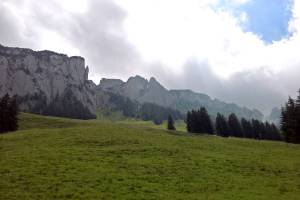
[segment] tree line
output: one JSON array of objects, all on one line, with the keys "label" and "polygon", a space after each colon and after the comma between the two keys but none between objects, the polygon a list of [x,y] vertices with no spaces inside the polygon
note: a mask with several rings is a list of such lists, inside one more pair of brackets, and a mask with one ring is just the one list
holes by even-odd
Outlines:
[{"label": "tree line", "polygon": [[295,99],[291,99],[293,98],[289,97],[287,102],[286,102],[285,106],[282,107],[281,112],[281,129],[285,137],[287,142],[296,143],[300,144],[300,88],[298,92],[299,93],[297,98]]},{"label": "tree line", "polygon": [[18,129],[18,109],[17,96],[15,96],[11,97],[7,94],[1,98],[0,99],[0,133],[6,133],[4,132],[14,131]]},{"label": "tree line", "polygon": [[169,115],[171,115],[174,120],[182,119],[186,118],[185,117],[180,111],[165,107],[152,103],[145,103],[141,104],[136,101],[130,99],[117,94],[110,93],[110,101],[114,106],[111,111],[120,111],[122,112],[124,116],[129,117],[141,119],[145,121],[153,121],[154,124],[158,125],[163,123],[163,121],[168,120]]},{"label": "tree line", "polygon": [[255,119],[249,120],[242,118],[240,121],[234,113],[230,114],[227,119],[223,114],[218,113],[216,118],[213,122],[207,112],[206,107],[202,107],[198,110],[188,111],[186,119],[187,127],[187,131],[191,133],[204,133],[213,135],[213,134],[224,137],[229,137],[229,136],[233,137],[248,138],[256,139],[273,140],[282,140],[283,138],[280,132],[277,128],[273,123],[265,122],[265,123]]}]

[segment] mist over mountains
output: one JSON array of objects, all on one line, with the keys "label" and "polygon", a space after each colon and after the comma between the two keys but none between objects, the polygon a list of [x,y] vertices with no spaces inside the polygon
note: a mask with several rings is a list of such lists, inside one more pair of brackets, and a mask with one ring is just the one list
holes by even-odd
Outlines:
[{"label": "mist over mountains", "polygon": [[263,120],[263,115],[260,111],[238,106],[237,104],[231,103],[226,103],[217,99],[213,99],[206,94],[196,93],[190,90],[168,90],[163,86],[154,78],[148,80],[140,76],[130,77],[127,82],[117,79],[102,79],[98,86],[88,79],[89,68],[85,66],[84,58],[76,56],[71,57],[61,54],[49,51],[34,51],[29,49],[15,48],[0,46],[0,68],[1,72],[0,85],[0,95],[2,96],[7,93],[11,95],[18,95],[21,100],[21,110],[35,113],[67,116],[77,118],[91,118],[95,117],[97,110],[106,107],[113,107],[110,96],[114,94],[142,105],[146,103],[151,103],[166,108],[177,110],[184,114],[189,110],[205,106],[213,117],[219,112],[227,116],[231,113],[236,113],[239,117],[259,119]]}]

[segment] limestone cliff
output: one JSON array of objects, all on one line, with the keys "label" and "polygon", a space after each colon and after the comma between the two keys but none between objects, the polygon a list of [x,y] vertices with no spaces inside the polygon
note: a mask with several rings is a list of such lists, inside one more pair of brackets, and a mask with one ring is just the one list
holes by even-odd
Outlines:
[{"label": "limestone cliff", "polygon": [[74,118],[91,118],[95,114],[96,108],[95,91],[94,93],[95,84],[88,80],[88,67],[85,68],[85,62],[83,58],[75,56],[69,57],[66,55],[48,51],[34,51],[29,49],[5,47],[0,45],[0,97],[7,93],[11,95],[18,95],[20,100],[20,110],[25,111],[43,114],[48,112],[53,113],[57,112],[61,113],[60,115],[64,116],[63,112],[71,112],[65,116],[72,115],[77,111],[81,113],[75,114]]}]

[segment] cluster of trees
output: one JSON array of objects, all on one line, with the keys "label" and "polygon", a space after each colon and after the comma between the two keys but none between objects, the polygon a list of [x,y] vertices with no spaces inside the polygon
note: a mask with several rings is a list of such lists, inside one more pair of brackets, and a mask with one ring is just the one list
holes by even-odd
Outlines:
[{"label": "cluster of trees", "polygon": [[281,125],[281,129],[285,136],[287,142],[296,143],[300,143],[300,88],[299,90],[299,94],[297,98],[293,100],[290,96],[284,107],[282,107]]},{"label": "cluster of trees", "polygon": [[162,124],[165,119],[166,121],[169,117],[171,115],[174,120],[183,119],[184,117],[179,111],[168,108],[163,107],[156,104],[150,103],[145,103],[141,105],[141,106],[138,113],[138,118],[142,118],[141,119],[146,121],[150,120],[154,122],[157,125]]},{"label": "cluster of trees", "polygon": [[201,106],[200,110],[194,111],[196,110],[189,111],[187,114],[187,120],[186,118],[188,132],[196,133],[200,133],[215,134],[219,136],[226,137],[232,136],[233,137],[250,138],[254,139],[277,140],[282,140],[282,137],[279,131],[275,125],[268,122],[264,123],[260,121],[255,119],[249,120],[242,118],[240,121],[234,113],[229,115],[228,119],[224,116],[218,112],[214,126],[205,108]]},{"label": "cluster of trees", "polygon": [[177,110],[160,106],[156,104],[150,103],[139,104],[139,103],[130,99],[117,94],[110,93],[110,102],[115,106],[111,109],[114,111],[120,111],[122,112],[124,116],[128,117],[137,118],[147,121],[152,121],[157,125],[162,124],[164,120],[168,120],[169,115],[171,115],[173,120],[184,119],[184,115],[180,112]]},{"label": "cluster of trees", "polygon": [[76,98],[71,90],[66,90],[64,94],[61,97],[57,96],[55,98],[45,109],[41,114],[53,116],[63,117],[79,119],[85,119],[83,120],[90,119],[95,119],[96,117],[95,115],[90,112],[88,108],[87,108]]},{"label": "cluster of trees", "polygon": [[214,132],[212,123],[210,118],[205,107],[202,107],[198,110],[196,110],[188,111],[186,120],[187,126],[187,130],[188,132],[197,133],[202,133],[213,134]]},{"label": "cluster of trees", "polygon": [[4,132],[14,131],[18,129],[18,109],[17,96],[10,97],[7,93],[5,96],[0,99],[0,133],[6,133]]},{"label": "cluster of trees", "polygon": [[110,98],[109,102],[113,105],[115,106],[112,109],[112,111],[120,111],[122,112],[124,116],[128,117],[132,117],[133,118],[137,116],[139,108],[140,107],[138,102],[130,100],[130,99],[117,94],[111,93],[109,93]]}]

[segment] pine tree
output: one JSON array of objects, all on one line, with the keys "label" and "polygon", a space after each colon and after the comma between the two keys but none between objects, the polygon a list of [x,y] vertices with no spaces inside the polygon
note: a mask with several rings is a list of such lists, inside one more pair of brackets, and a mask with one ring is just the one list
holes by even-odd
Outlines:
[{"label": "pine tree", "polygon": [[201,122],[202,126],[200,129],[201,130],[200,132],[209,134],[213,134],[213,128],[212,123],[210,117],[207,112],[206,108],[205,107],[201,107],[200,110],[200,116],[199,114],[200,119],[199,121]]},{"label": "pine tree", "polygon": [[293,100],[290,96],[288,100],[288,101],[285,106],[285,107],[282,108],[281,125],[281,129],[285,136],[286,141],[289,142],[296,143],[300,143],[299,132],[297,134],[297,111],[300,108],[296,105],[295,100]]},{"label": "pine tree", "polygon": [[216,128],[216,132],[218,136],[227,137],[229,136],[229,131],[227,122],[225,117],[219,113],[218,113],[216,118],[216,122],[214,123],[216,123],[215,128]]},{"label": "pine tree", "polygon": [[261,139],[261,128],[260,121],[255,119],[252,119],[253,136],[254,139]]},{"label": "pine tree", "polygon": [[188,132],[192,132],[191,129],[192,131],[191,126],[191,112],[189,111],[188,110],[186,120],[187,130]]},{"label": "pine tree", "polygon": [[267,138],[267,132],[265,124],[266,123],[260,122],[260,130],[259,128],[260,132],[260,138],[264,140],[268,139]]},{"label": "pine tree", "polygon": [[234,113],[233,113],[229,115],[228,120],[228,124],[230,132],[230,136],[239,137],[243,137],[243,133],[241,125],[237,117]]},{"label": "pine tree", "polygon": [[9,109],[8,111],[9,107],[8,105],[9,103],[9,99],[10,99],[8,94],[5,95],[5,96],[1,98],[0,107],[0,133],[3,133],[8,131],[8,115]]},{"label": "pine tree", "polygon": [[272,139],[274,140],[281,141],[282,140],[282,136],[278,129],[274,123],[271,124],[272,132]]},{"label": "pine tree", "polygon": [[246,138],[254,138],[253,129],[251,122],[243,118],[242,117],[241,124],[243,129],[244,135],[242,135]]},{"label": "pine tree", "polygon": [[17,97],[15,96],[12,98],[11,99],[7,93],[5,96],[0,99],[0,133],[8,132],[17,130],[18,126],[18,120],[17,116],[18,114],[18,110]]},{"label": "pine tree", "polygon": [[169,115],[168,118],[168,128],[167,126],[168,130],[176,130],[175,126],[174,125],[174,121],[171,115]]},{"label": "pine tree", "polygon": [[12,97],[9,102],[8,112],[9,114],[8,119],[9,117],[8,122],[9,120],[8,125],[8,130],[11,131],[16,131],[18,128],[18,114],[19,112],[17,100],[17,96],[16,95]]},{"label": "pine tree", "polygon": [[296,135],[295,139],[297,143],[300,143],[300,90],[299,88],[298,93],[299,93],[296,100],[296,104],[295,108],[296,106],[295,110],[296,114],[295,113],[296,117]]},{"label": "pine tree", "polygon": [[263,139],[269,140],[273,140],[273,130],[269,122],[265,122],[265,138]]}]

